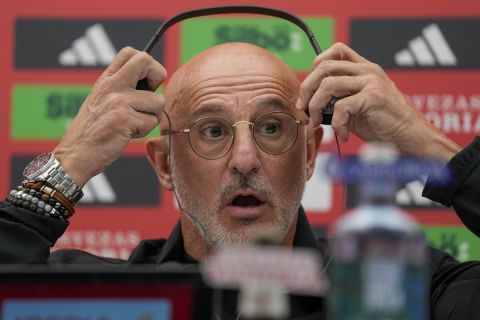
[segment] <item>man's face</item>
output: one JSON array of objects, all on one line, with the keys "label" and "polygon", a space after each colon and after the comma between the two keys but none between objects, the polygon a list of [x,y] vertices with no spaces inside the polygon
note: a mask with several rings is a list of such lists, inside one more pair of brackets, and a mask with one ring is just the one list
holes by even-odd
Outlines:
[{"label": "man's face", "polygon": [[[223,245],[244,245],[260,237],[273,237],[281,242],[294,226],[306,179],[305,162],[306,164],[305,126],[299,125],[297,141],[290,150],[277,156],[263,152],[254,141],[251,128],[248,124],[242,123],[235,127],[235,140],[229,152],[221,158],[209,161],[197,155],[191,148],[186,134],[172,136],[171,154],[172,177],[179,203],[184,213],[205,239],[207,246],[216,247]],[[196,120],[207,117],[221,117],[232,123],[245,120],[252,122],[258,117],[268,112],[276,111],[289,112],[299,120],[304,115],[293,108],[298,88],[290,77],[277,70],[267,61],[256,61],[239,59],[236,66],[222,65],[221,71],[195,72],[175,96],[175,110],[172,114],[172,130],[188,128]]]}]

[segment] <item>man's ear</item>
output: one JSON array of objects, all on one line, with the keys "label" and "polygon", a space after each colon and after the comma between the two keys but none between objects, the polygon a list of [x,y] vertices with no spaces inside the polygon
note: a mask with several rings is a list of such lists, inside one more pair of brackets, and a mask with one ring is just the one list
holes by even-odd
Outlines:
[{"label": "man's ear", "polygon": [[307,129],[307,148],[306,171],[306,177],[308,181],[313,174],[315,167],[316,159],[321,141],[323,137],[324,132],[322,126],[318,126],[316,129],[310,126]]},{"label": "man's ear", "polygon": [[153,167],[162,186],[167,189],[171,191],[173,187],[170,174],[170,167],[168,156],[168,140],[164,135],[159,137],[149,138],[146,143],[146,149],[149,161]]}]

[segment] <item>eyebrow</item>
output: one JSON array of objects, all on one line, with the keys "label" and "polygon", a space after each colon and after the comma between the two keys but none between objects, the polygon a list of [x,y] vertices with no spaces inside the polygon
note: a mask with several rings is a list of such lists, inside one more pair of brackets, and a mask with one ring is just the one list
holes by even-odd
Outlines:
[{"label": "eyebrow", "polygon": [[225,107],[221,105],[217,104],[207,104],[201,106],[191,113],[190,119],[196,119],[207,114],[212,114],[217,117],[219,113],[224,114],[225,112]]},{"label": "eyebrow", "polygon": [[[266,98],[257,103],[255,107],[255,113],[265,111],[275,111],[290,112],[291,108],[282,100],[278,98]],[[190,119],[197,119],[206,115],[221,116],[226,116],[226,106],[219,104],[212,103],[214,104],[206,104],[201,106],[191,113]]]},{"label": "eyebrow", "polygon": [[273,111],[277,111],[290,112],[291,108],[281,99],[277,98],[266,98],[258,103],[256,107],[257,110],[269,109]]}]

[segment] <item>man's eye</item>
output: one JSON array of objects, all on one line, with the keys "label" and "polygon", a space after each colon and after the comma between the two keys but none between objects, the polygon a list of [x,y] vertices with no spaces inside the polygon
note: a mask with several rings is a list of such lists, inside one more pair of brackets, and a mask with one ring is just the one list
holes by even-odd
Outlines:
[{"label": "man's eye", "polygon": [[258,132],[264,135],[273,135],[277,134],[281,131],[281,127],[279,123],[269,121],[271,122],[265,122],[259,125]]},{"label": "man's eye", "polygon": [[221,138],[226,134],[225,130],[222,126],[216,125],[211,125],[203,128],[202,128],[201,132],[203,137],[204,136],[206,138],[213,139],[217,139]]},{"label": "man's eye", "polygon": [[212,127],[208,128],[208,135],[215,138],[220,137],[222,133],[222,129],[219,127]]}]

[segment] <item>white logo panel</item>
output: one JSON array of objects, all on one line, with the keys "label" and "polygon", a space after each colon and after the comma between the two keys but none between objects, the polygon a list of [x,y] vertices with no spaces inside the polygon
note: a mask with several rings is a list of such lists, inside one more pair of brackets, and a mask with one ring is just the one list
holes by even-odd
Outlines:
[{"label": "white logo panel", "polygon": [[326,163],[330,157],[330,153],[319,153],[316,160],[316,167],[313,177],[307,182],[302,201],[302,205],[306,211],[321,212],[326,212],[332,210],[333,198],[333,184],[331,179],[326,175],[324,170]]},{"label": "white logo panel", "polygon": [[63,66],[76,66],[80,65],[85,66],[93,66],[97,65],[106,66],[110,64],[117,52],[107,34],[102,24],[97,23],[87,29],[84,36],[73,41],[71,48],[64,51],[59,55],[59,63]]},{"label": "white logo panel", "polygon": [[394,61],[400,66],[408,66],[408,67],[417,65],[426,67],[438,65],[443,66],[453,66],[457,65],[457,59],[437,24],[434,23],[429,25],[422,30],[422,36],[418,36],[408,42],[408,47],[395,54]]}]

